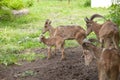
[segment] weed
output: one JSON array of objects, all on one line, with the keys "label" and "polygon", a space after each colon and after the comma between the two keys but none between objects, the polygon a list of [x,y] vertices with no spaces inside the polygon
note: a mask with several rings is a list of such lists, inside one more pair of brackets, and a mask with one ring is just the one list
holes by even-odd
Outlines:
[{"label": "weed", "polygon": [[14,75],[14,77],[22,77],[33,76],[37,74],[38,73],[33,72],[35,71],[29,70],[27,70],[25,71]]}]

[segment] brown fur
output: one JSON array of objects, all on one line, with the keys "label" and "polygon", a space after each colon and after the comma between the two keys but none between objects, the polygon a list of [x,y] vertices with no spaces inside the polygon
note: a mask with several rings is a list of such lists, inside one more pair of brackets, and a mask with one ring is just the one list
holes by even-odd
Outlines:
[{"label": "brown fur", "polygon": [[51,37],[54,36],[59,36],[66,40],[74,40],[72,39],[78,40],[76,41],[80,44],[82,44],[83,39],[86,37],[86,33],[84,29],[80,26],[75,25],[61,26],[63,25],[56,27],[58,28],[53,28],[51,25],[51,21],[50,20],[46,20],[45,25],[43,30],[43,34],[48,31],[49,31]]},{"label": "brown fur", "polygon": [[113,22],[108,20],[108,21],[105,22],[101,28],[99,32],[99,34],[100,42],[104,42],[105,44],[105,48],[108,48],[111,44],[112,41],[114,45],[117,50],[119,46],[119,33],[118,26],[114,23]]},{"label": "brown fur", "polygon": [[108,48],[110,46],[111,42],[113,43],[115,48],[118,48],[119,39],[119,35],[118,26],[114,23],[112,21],[108,20],[102,24],[99,24],[92,20],[97,17],[102,17],[102,16],[94,14],[90,19],[87,18],[85,19],[87,28],[86,34],[88,35],[93,31],[94,31],[96,35],[98,40],[100,40],[101,44],[102,42],[102,48],[104,44],[105,49],[106,48]]},{"label": "brown fur", "polygon": [[[94,53],[95,58],[96,56],[98,66],[99,80],[118,80],[118,78],[120,70],[120,58],[119,51],[118,50],[114,48],[110,48],[101,50],[101,48],[99,48],[92,44],[88,42],[84,42],[82,46],[83,46],[83,50],[85,50],[86,52],[86,50],[90,51],[89,54],[93,55]],[[89,61],[88,65],[90,63]]]},{"label": "brown fur", "polygon": [[48,58],[47,56],[48,60],[51,56],[51,49],[54,45],[55,49],[56,49],[56,48],[61,50],[62,55],[61,59],[62,61],[65,57],[64,48],[64,39],[58,36],[49,38],[45,38],[44,36],[40,36],[40,42],[42,42],[47,45],[48,49]]},{"label": "brown fur", "polygon": [[120,55],[119,55],[117,50],[114,48],[110,49],[106,49],[102,52],[99,61],[98,59],[98,64],[99,76],[99,80],[118,80],[119,72],[120,59]]}]

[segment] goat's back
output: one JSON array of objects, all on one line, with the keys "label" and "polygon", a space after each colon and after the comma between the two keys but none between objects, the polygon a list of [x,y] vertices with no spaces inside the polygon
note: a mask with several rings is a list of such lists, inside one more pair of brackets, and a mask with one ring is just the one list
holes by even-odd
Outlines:
[{"label": "goat's back", "polygon": [[69,25],[67,26],[59,26],[57,27],[55,33],[54,31],[54,36],[60,36],[65,39],[75,39],[76,35],[79,34],[84,35],[85,37],[86,34],[84,29],[80,26],[73,25]]},{"label": "goat's back", "polygon": [[[99,64],[100,65],[102,65],[98,67],[101,68],[103,71],[104,72],[106,73],[107,77],[111,78],[110,77],[110,76],[115,74],[118,75],[119,73],[120,57],[120,56],[117,49],[113,48],[114,49],[107,49],[103,50],[103,51],[100,57]],[[113,75],[112,77],[114,77]]]},{"label": "goat's back", "polygon": [[118,34],[119,30],[118,32],[118,26],[114,23],[110,21],[106,21],[102,26],[99,32],[99,36],[100,38],[103,37],[111,37],[115,34]]}]

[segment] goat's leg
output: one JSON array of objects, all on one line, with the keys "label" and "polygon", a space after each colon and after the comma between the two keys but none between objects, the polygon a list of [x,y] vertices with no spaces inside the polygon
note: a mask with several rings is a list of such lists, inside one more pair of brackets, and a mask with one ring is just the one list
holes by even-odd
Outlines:
[{"label": "goat's leg", "polygon": [[77,33],[75,38],[80,45],[82,45],[83,41],[86,37],[83,32],[83,34],[81,33]]},{"label": "goat's leg", "polygon": [[98,61],[98,72],[99,80],[108,80],[107,77],[106,72],[105,74],[104,64],[103,66],[101,61]]},{"label": "goat's leg", "polygon": [[61,49],[62,57],[61,55],[61,60],[64,60],[65,58],[64,47],[62,47]]},{"label": "goat's leg", "polygon": [[118,40],[119,36],[118,38],[115,34],[112,38],[113,43],[116,49],[120,48],[119,47],[119,38]]},{"label": "goat's leg", "polygon": [[111,44],[111,38],[108,38],[104,39],[104,47],[107,48],[111,47],[112,45],[111,46],[112,42]]},{"label": "goat's leg", "polygon": [[115,72],[111,73],[112,75],[111,74],[111,79],[109,80],[118,80],[118,78],[119,74],[118,76],[119,72],[117,73],[113,73]]},{"label": "goat's leg", "polygon": [[84,38],[83,37],[79,38],[80,37],[76,38],[76,41],[81,45],[82,45]]},{"label": "goat's leg", "polygon": [[104,39],[100,39],[101,47],[102,48],[104,48]]},{"label": "goat's leg", "polygon": [[111,79],[109,80],[118,80],[119,72],[119,66],[117,64],[116,67],[115,65],[111,71],[111,76],[110,74]]},{"label": "goat's leg", "polygon": [[99,80],[107,80],[106,77],[105,72],[104,74],[103,70],[100,70],[99,73]]},{"label": "goat's leg", "polygon": [[57,51],[56,47],[56,45],[53,51],[54,55],[56,55],[56,49]]},{"label": "goat's leg", "polygon": [[48,50],[47,59],[50,59],[51,55],[51,47],[48,47]]}]

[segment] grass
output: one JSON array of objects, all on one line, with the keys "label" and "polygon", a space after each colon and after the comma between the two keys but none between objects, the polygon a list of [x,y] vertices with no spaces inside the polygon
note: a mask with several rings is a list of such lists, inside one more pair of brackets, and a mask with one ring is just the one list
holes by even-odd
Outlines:
[{"label": "grass", "polygon": [[[35,48],[39,47],[42,48],[46,48],[45,44],[39,43],[39,36],[41,33],[43,26],[44,28],[44,23],[46,19],[48,19],[52,20],[52,24],[55,28],[56,27],[59,25],[63,25],[74,24],[81,25],[85,30],[86,28],[84,19],[86,16],[89,17],[93,14],[96,13],[98,13],[105,16],[108,14],[108,10],[104,8],[96,8],[84,7],[84,1],[82,0],[75,0],[77,1],[71,0],[71,1],[69,5],[68,6],[68,2],[65,0],[66,1],[52,0],[41,0],[38,2],[34,2],[33,6],[29,8],[30,12],[28,15],[20,16],[22,17],[17,17],[9,21],[0,21],[0,54],[17,54],[22,50],[24,50],[30,48]],[[74,40],[72,41],[66,41],[66,43],[65,47],[73,47],[78,46],[78,43]],[[95,37],[92,32],[92,34],[88,37]],[[44,34],[48,37],[49,35],[49,33]]]}]

